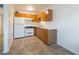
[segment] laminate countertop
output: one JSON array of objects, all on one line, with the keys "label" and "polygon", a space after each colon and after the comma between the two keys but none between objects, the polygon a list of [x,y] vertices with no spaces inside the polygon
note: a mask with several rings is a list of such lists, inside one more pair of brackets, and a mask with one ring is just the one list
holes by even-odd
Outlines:
[{"label": "laminate countertop", "polygon": [[49,27],[39,26],[35,26],[38,28],[47,29],[47,30],[58,29],[55,27]]},{"label": "laminate countertop", "polygon": [[14,23],[16,24],[25,25],[25,28],[34,28],[35,27],[45,29],[49,30],[56,29],[57,29],[54,25],[54,27],[45,26],[37,25],[32,25],[27,27],[25,23]]}]

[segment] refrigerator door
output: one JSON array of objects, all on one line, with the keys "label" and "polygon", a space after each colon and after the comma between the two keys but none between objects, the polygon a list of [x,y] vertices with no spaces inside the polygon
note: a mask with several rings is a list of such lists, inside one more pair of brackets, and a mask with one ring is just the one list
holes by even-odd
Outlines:
[{"label": "refrigerator door", "polygon": [[22,18],[20,18],[16,17],[14,21],[14,38],[17,38],[24,37],[24,29],[25,25],[22,23],[25,23],[25,20]]},{"label": "refrigerator door", "polygon": [[14,24],[19,23],[25,23],[25,19],[23,18],[15,17]]},{"label": "refrigerator door", "polygon": [[24,37],[24,25],[22,25],[18,24],[20,25],[16,24],[14,30],[14,38],[17,38]]}]

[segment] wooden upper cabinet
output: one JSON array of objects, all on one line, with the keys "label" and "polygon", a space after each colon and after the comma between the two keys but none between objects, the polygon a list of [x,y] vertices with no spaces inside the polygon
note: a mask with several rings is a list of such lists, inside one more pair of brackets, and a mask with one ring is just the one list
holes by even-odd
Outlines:
[{"label": "wooden upper cabinet", "polygon": [[52,9],[48,9],[47,19],[48,21],[52,21],[53,19],[53,14]]},{"label": "wooden upper cabinet", "polygon": [[33,18],[33,22],[40,22],[41,20],[44,21],[52,21],[53,19],[53,14],[52,9],[48,9],[44,11],[39,13],[40,14],[35,15],[31,14],[25,14],[19,13],[15,13],[15,17],[20,17],[29,18]]},{"label": "wooden upper cabinet", "polygon": [[15,17],[20,17],[29,18],[33,18],[33,20],[31,21],[35,22],[39,22],[41,20],[37,19],[37,15],[29,14],[25,14],[19,13],[15,13]]},{"label": "wooden upper cabinet", "polygon": [[21,17],[28,18],[32,18],[34,16],[31,14],[25,14],[19,13],[15,13],[15,17]]},{"label": "wooden upper cabinet", "polygon": [[38,14],[38,18],[39,18],[43,21],[52,21],[53,18],[52,15],[53,17],[52,13],[52,9],[47,9],[47,10],[42,12]]},{"label": "wooden upper cabinet", "polygon": [[40,19],[37,18],[37,15],[34,15],[33,18],[33,22],[40,22]]}]

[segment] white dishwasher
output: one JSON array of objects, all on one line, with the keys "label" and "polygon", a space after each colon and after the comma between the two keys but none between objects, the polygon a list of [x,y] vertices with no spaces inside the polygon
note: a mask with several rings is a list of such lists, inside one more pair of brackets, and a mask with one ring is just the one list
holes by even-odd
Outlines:
[{"label": "white dishwasher", "polygon": [[34,27],[28,26],[30,27],[25,27],[25,31],[24,35],[26,36],[30,36],[34,35]]}]

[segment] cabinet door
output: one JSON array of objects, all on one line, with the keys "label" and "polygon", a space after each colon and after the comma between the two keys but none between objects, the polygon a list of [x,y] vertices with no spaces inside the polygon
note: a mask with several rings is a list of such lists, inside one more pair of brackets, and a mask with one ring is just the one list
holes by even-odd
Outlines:
[{"label": "cabinet door", "polygon": [[45,38],[44,37],[44,31],[45,30],[41,29],[41,39],[43,42]]},{"label": "cabinet door", "polygon": [[36,36],[38,36],[38,32],[37,28],[34,28],[34,32]]},{"label": "cabinet door", "polygon": [[48,30],[44,29],[43,28],[44,36],[44,41],[47,45],[48,43]]},{"label": "cabinet door", "polygon": [[48,30],[39,28],[35,28],[35,34],[39,39],[40,37],[40,41],[41,39],[44,43],[48,44]]},{"label": "cabinet door", "polygon": [[40,17],[42,21],[52,21],[53,18],[52,9],[47,9],[49,10],[44,11],[39,14],[39,18]]},{"label": "cabinet door", "polygon": [[40,39],[41,37],[41,29],[40,28],[36,28],[36,34]]},{"label": "cabinet door", "polygon": [[51,9],[48,9],[48,16],[47,17],[48,21],[52,21],[53,19],[53,13]]},{"label": "cabinet door", "polygon": [[48,31],[45,29],[41,29],[40,27],[40,38],[43,42],[47,44],[48,42]]},{"label": "cabinet door", "polygon": [[42,40],[43,32],[41,28],[38,28],[39,32],[38,30],[38,35],[41,40]]},{"label": "cabinet door", "polygon": [[35,22],[39,22],[41,20],[39,19],[38,19],[37,15],[34,15],[33,18],[33,20],[31,21]]},{"label": "cabinet door", "polygon": [[40,28],[35,28],[35,35],[41,39],[42,32]]}]

